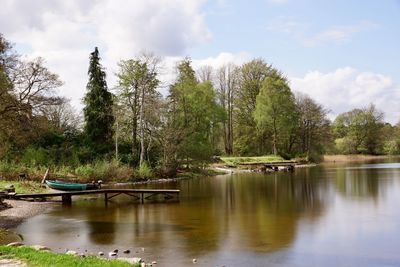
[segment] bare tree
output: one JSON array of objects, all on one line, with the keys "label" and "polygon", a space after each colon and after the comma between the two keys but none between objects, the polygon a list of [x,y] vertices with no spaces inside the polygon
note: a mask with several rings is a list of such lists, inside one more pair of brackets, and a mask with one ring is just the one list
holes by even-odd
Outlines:
[{"label": "bare tree", "polygon": [[61,131],[67,131],[79,129],[82,123],[82,119],[78,115],[70,104],[68,99],[64,98],[59,98],[61,99],[52,105],[47,105],[41,108],[41,114],[46,117],[49,122],[50,122],[52,126]]},{"label": "bare tree", "polygon": [[231,63],[230,63],[219,68],[217,72],[216,79],[217,96],[221,106],[223,107],[227,115],[227,120],[223,123],[224,139],[225,153],[229,155],[233,153],[233,140],[234,142],[233,133],[233,122],[234,100],[238,84],[237,67]]},{"label": "bare tree", "polygon": [[208,81],[212,82],[213,80],[213,71],[214,73],[213,67],[209,65],[204,65],[206,66],[202,66],[197,72],[198,76],[200,82],[204,82]]},{"label": "bare tree", "polygon": [[30,117],[33,113],[38,112],[45,106],[53,105],[62,103],[62,99],[54,95],[54,90],[63,84],[58,75],[51,72],[44,66],[44,59],[39,57],[31,61],[25,62],[19,61],[14,70],[11,71],[10,78],[14,86],[12,94],[14,95],[17,102],[9,104],[13,105],[17,105],[19,110],[24,111]]}]

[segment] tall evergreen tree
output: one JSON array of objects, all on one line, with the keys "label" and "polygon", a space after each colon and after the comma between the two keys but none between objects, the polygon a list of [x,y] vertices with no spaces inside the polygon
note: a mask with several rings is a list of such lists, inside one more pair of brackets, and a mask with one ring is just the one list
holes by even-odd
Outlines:
[{"label": "tall evergreen tree", "polygon": [[100,63],[100,58],[97,46],[94,51],[90,55],[90,60],[88,72],[89,78],[86,94],[84,98],[84,115],[85,123],[84,132],[86,139],[87,145],[96,153],[102,154],[106,153],[112,144],[114,118],[112,113],[113,101],[112,95],[108,90],[106,80],[106,74]]}]

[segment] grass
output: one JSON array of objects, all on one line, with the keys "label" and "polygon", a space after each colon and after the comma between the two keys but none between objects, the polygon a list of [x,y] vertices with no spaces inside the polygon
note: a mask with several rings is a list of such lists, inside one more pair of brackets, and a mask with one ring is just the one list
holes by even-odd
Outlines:
[{"label": "grass", "polygon": [[[82,267],[86,266],[95,267],[124,267],[133,266],[128,263],[122,261],[116,260],[108,260],[102,259],[92,256],[88,256],[84,258],[70,255],[62,254],[58,254],[50,252],[42,251],[38,251],[32,248],[26,247],[12,247],[0,246],[0,258],[7,259],[17,259],[27,263],[28,266],[35,266],[39,267],[43,266],[62,267],[73,267],[78,266]],[[140,266],[139,264],[134,266]]]},{"label": "grass", "polygon": [[1,181],[0,179],[0,191],[4,188],[9,185],[13,185],[15,188],[16,193],[41,193],[46,191],[47,189],[43,187],[42,186],[39,182],[33,181]]},{"label": "grass", "polygon": [[266,155],[268,156],[248,157],[220,157],[221,160],[228,166],[235,167],[239,165],[253,164],[262,163],[286,162],[290,160],[286,160],[281,157],[282,156],[270,155]]},{"label": "grass", "polygon": [[98,161],[88,164],[79,165],[75,167],[69,166],[46,166],[42,165],[34,166],[25,165],[24,163],[19,163],[0,161],[0,180],[16,180],[21,172],[25,174],[30,178],[28,180],[41,181],[46,171],[46,169],[50,167],[50,178],[57,178],[79,182],[90,182],[94,180],[103,180],[103,182],[122,181],[131,181],[135,178],[133,169],[127,165],[118,162],[114,160],[110,161]]}]

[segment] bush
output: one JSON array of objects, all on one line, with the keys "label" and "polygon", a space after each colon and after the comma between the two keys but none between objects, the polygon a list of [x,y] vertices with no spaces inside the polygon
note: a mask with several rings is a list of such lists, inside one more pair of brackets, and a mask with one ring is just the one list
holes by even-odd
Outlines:
[{"label": "bush", "polygon": [[36,148],[30,147],[25,150],[25,152],[22,157],[21,162],[28,166],[48,165],[53,163],[53,160],[49,157],[47,152],[45,149],[41,148]]},{"label": "bush", "polygon": [[74,173],[78,176],[82,178],[87,181],[94,180],[98,180],[100,179],[104,181],[130,181],[133,177],[133,170],[129,166],[122,164],[115,160],[108,161],[104,160],[100,161],[97,161],[91,164],[82,165],[75,168]]},{"label": "bush", "polygon": [[153,175],[152,171],[149,166],[145,163],[144,163],[137,168],[135,173],[138,178],[143,179],[148,179],[153,177]]}]

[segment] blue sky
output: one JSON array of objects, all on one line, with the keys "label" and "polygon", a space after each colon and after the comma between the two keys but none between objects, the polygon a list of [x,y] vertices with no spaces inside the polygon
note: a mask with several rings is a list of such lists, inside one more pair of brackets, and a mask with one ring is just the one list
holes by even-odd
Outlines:
[{"label": "blue sky", "polygon": [[396,123],[400,121],[400,58],[400,0],[355,0],[351,1],[272,0],[241,1],[215,0],[94,0],[87,1],[74,0],[1,0],[0,17],[0,31],[6,38],[14,43],[17,50],[29,59],[40,56],[45,59],[50,70],[59,74],[65,85],[58,91],[72,100],[72,104],[79,110],[82,106],[81,100],[85,92],[87,78],[88,56],[95,46],[99,47],[103,65],[107,69],[109,88],[116,86],[117,61],[134,57],[141,51],[149,51],[163,57],[165,85],[174,78],[172,69],[176,61],[185,56],[191,56],[195,69],[207,64],[217,68],[229,62],[239,65],[253,58],[263,58],[287,75],[293,91],[306,93],[330,110],[330,118],[334,119],[337,114],[374,103],[381,110],[385,112],[387,122]]},{"label": "blue sky", "polygon": [[[330,71],[343,66],[350,66],[365,70],[384,73],[394,76],[400,76],[400,55],[399,51],[400,41],[400,5],[398,1],[318,1],[302,0],[274,1],[260,0],[256,1],[242,1],[210,2],[205,6],[206,22],[212,33],[212,40],[205,45],[193,48],[190,52],[195,57],[204,57],[224,51],[236,52],[247,51],[256,57],[262,57],[292,75],[301,75],[310,70]],[[306,44],[305,42],[325,32],[335,30],[343,32],[344,36],[323,37],[314,44]]]}]

